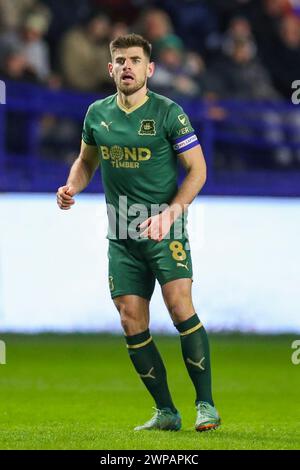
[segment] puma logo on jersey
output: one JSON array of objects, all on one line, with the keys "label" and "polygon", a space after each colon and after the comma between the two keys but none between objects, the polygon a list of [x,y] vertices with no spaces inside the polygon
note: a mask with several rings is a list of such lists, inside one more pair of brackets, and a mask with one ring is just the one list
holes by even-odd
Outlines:
[{"label": "puma logo on jersey", "polygon": [[183,267],[188,270],[189,270],[188,266],[188,262],[185,264],[178,262],[177,263],[177,267]]},{"label": "puma logo on jersey", "polygon": [[199,368],[204,371],[205,369],[203,365],[202,364],[205,359],[205,357],[203,357],[199,362],[195,362],[193,361],[189,358],[187,358],[187,362]]},{"label": "puma logo on jersey", "polygon": [[109,133],[109,127],[112,123],[112,121],[107,124],[106,122],[102,121],[101,124],[101,126],[105,127]]},{"label": "puma logo on jersey", "polygon": [[155,376],[151,375],[152,371],[154,371],[154,367],[152,367],[147,374],[139,374],[141,378],[150,378],[155,379]]}]

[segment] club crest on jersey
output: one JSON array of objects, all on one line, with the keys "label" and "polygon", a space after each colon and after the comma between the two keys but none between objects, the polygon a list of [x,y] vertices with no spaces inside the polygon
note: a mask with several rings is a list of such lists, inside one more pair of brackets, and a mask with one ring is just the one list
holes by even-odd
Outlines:
[{"label": "club crest on jersey", "polygon": [[178,119],[183,126],[185,126],[187,123],[187,118],[185,114],[180,114],[182,115],[178,115]]},{"label": "club crest on jersey", "polygon": [[139,135],[156,135],[156,131],[155,122],[153,119],[145,119],[141,121],[141,123],[140,128],[138,132]]}]

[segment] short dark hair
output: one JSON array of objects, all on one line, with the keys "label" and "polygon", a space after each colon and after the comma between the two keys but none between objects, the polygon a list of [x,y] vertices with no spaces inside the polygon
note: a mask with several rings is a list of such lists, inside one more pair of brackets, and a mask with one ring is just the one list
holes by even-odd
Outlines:
[{"label": "short dark hair", "polygon": [[118,49],[126,49],[132,47],[141,47],[143,50],[145,54],[149,59],[150,60],[152,48],[152,46],[145,38],[140,35],[133,33],[122,36],[120,36],[113,40],[110,44],[110,52],[112,57],[114,51]]}]

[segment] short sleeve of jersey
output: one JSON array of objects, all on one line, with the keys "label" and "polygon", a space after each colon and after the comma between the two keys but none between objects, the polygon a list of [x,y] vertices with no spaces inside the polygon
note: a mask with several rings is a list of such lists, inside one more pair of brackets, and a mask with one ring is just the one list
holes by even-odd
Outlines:
[{"label": "short sleeve of jersey", "polygon": [[86,114],[84,121],[82,135],[82,139],[86,144],[95,146],[97,145],[94,138],[92,128],[92,120],[93,110],[92,106],[90,106]]},{"label": "short sleeve of jersey", "polygon": [[168,137],[172,144],[174,151],[178,154],[183,152],[199,144],[197,137],[188,117],[180,106],[173,102],[171,106],[170,106],[168,114],[166,118],[166,128]]}]

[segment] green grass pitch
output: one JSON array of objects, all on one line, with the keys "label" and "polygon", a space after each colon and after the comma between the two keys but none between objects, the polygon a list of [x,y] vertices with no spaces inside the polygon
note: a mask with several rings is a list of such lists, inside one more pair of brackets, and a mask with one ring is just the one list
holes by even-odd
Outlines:
[{"label": "green grass pitch", "polygon": [[134,432],[133,427],[151,418],[153,403],[135,372],[128,357],[122,336],[96,335],[46,335],[28,336],[7,334],[0,337],[6,342],[7,365],[0,365],[0,449],[96,449],[100,450],[127,449],[183,449],[190,450],[213,449],[300,449],[300,367],[291,363],[291,344],[295,337],[281,336],[210,335],[213,371],[214,397],[224,424],[219,430],[206,433],[196,433],[193,428],[195,416],[193,389],[182,360],[179,337],[154,336],[167,366],[169,384],[176,404],[182,415],[184,428],[179,432]]}]

